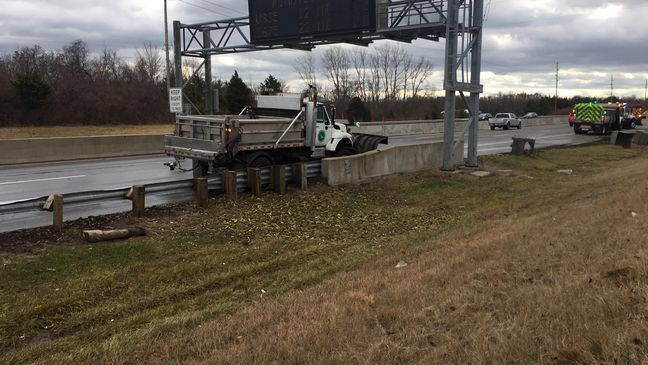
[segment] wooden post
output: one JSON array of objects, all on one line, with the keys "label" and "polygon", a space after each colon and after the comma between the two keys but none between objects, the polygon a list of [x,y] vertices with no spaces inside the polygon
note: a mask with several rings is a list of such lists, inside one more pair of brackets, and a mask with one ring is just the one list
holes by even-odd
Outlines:
[{"label": "wooden post", "polygon": [[209,193],[208,188],[208,180],[205,178],[195,178],[194,181],[194,187],[196,194],[196,204],[203,208],[207,208],[208,206]]},{"label": "wooden post", "polygon": [[257,168],[248,168],[248,186],[249,188],[255,196],[260,197],[262,193],[261,174],[261,170]]},{"label": "wooden post", "polygon": [[132,212],[135,217],[143,217],[145,214],[145,187],[140,185],[135,185],[137,186],[133,186],[131,200],[132,198]]},{"label": "wooden post", "polygon": [[297,186],[301,190],[307,190],[308,186],[307,173],[307,164],[302,163],[292,165],[293,179]]},{"label": "wooden post", "polygon": [[286,181],[285,166],[281,165],[272,166],[272,181],[273,189],[277,194],[284,195],[287,193],[286,188]]},{"label": "wooden post", "polygon": [[223,174],[223,182],[224,192],[227,198],[231,200],[237,200],[237,194],[238,196],[237,187],[237,176],[236,171],[225,171]]},{"label": "wooden post", "polygon": [[63,195],[53,195],[52,209],[53,213],[53,226],[55,230],[59,232],[63,231]]}]

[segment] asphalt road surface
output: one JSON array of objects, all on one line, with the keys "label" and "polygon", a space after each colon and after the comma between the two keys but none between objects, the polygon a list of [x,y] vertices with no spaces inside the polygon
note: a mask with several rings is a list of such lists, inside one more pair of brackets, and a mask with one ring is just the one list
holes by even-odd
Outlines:
[{"label": "asphalt road surface", "polygon": [[[191,172],[171,171],[163,164],[174,160],[164,156],[142,157],[40,164],[21,165],[0,167],[0,204],[47,196],[54,194],[63,194],[86,191],[98,191],[125,188],[138,184],[146,184],[191,179]],[[561,145],[576,145],[594,141],[599,137],[591,135],[575,135],[567,125],[530,127],[505,131],[481,130],[478,148],[479,155],[484,155],[510,152],[510,146],[513,136],[536,138],[536,148],[543,148]],[[51,212],[24,214],[0,215],[0,232],[47,225],[51,224]],[[65,220],[71,220],[92,215],[116,213],[130,210],[130,201],[105,203],[94,203],[65,210]],[[443,140],[443,134],[396,137],[390,138],[390,145],[425,143]],[[188,200],[192,197],[170,193],[147,197],[147,206]]]}]

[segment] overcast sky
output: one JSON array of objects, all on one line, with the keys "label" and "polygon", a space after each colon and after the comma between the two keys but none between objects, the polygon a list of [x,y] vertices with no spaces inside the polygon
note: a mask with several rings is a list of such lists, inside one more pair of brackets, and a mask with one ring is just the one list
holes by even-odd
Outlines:
[{"label": "overcast sky", "polygon": [[[594,0],[486,0],[488,12],[485,28],[482,81],[487,94],[518,92],[538,93],[553,95],[555,86],[555,62],[560,61],[560,94],[564,96],[578,95],[605,96],[610,95],[610,80],[614,73],[615,95],[643,97],[648,71],[648,0],[606,1]],[[163,0],[123,0],[101,1],[87,0],[0,0],[0,53],[10,53],[21,47],[37,44],[48,50],[58,49],[77,39],[85,40],[93,52],[107,48],[119,51],[123,59],[132,60],[134,48],[141,47],[145,41],[162,45],[164,39]],[[246,82],[259,83],[270,73],[288,82],[293,89],[302,89],[290,62],[302,52],[283,50],[214,57],[214,75],[226,79],[237,69]],[[176,19],[186,24],[247,15],[247,0],[168,0],[170,21]],[[402,46],[412,53],[430,58],[435,66],[435,73],[428,86],[439,91],[442,87],[444,41],[438,43],[420,40]]]}]

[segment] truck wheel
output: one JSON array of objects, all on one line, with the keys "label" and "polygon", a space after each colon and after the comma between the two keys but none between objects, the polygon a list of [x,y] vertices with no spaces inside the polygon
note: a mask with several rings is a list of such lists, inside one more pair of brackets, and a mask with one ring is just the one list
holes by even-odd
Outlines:
[{"label": "truck wheel", "polygon": [[521,121],[517,126],[518,131],[520,129],[521,129],[522,126]]},{"label": "truck wheel", "polygon": [[510,122],[506,122],[508,123],[504,126],[504,130],[509,130],[510,128]]},{"label": "truck wheel", "polygon": [[490,130],[493,131],[495,130],[495,127],[494,126],[490,126]]},{"label": "truck wheel", "polygon": [[250,154],[244,158],[245,163],[245,167],[250,168],[263,168],[273,166],[274,162],[271,156],[265,153],[260,152],[256,152]]},{"label": "truck wheel", "polygon": [[207,176],[208,175],[209,165],[207,162],[199,160],[192,160],[192,167],[193,177],[196,178],[202,178]]},{"label": "truck wheel", "polygon": [[248,166],[251,168],[261,168],[268,167],[272,165],[272,162],[268,157],[264,156],[259,156],[251,162]]}]

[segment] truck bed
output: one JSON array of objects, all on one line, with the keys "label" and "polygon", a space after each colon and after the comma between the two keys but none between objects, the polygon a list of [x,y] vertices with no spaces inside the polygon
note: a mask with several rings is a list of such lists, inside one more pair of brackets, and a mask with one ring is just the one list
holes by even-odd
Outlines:
[{"label": "truck bed", "polygon": [[[175,135],[165,137],[165,152],[171,156],[213,160],[219,155],[229,151],[235,154],[242,151],[272,149],[293,121],[293,119],[283,118],[261,117],[257,119],[251,119],[245,116],[177,116]],[[283,137],[277,148],[304,147],[304,129],[303,122],[298,120]]]}]

